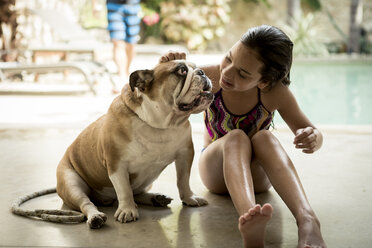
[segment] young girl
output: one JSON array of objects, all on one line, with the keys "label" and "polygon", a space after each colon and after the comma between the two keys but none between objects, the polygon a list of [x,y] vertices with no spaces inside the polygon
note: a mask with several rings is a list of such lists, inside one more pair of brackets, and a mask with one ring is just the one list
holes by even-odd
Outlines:
[{"label": "young girl", "polygon": [[[199,161],[200,176],[206,187],[212,192],[220,194],[228,192],[239,215],[238,226],[242,236],[245,247],[263,247],[265,228],[272,215],[273,209],[269,203],[262,205],[256,204],[255,193],[266,192],[272,185],[295,217],[298,227],[298,248],[326,246],[321,234],[319,221],[309,203],[295,168],[292,162],[276,137],[268,130],[271,124],[275,109],[279,112],[281,116],[295,135],[294,142],[295,147],[306,153],[313,153],[322,146],[322,134],[308,119],[299,107],[293,95],[288,87],[290,83],[289,77],[292,60],[292,53],[293,43],[282,31],[275,27],[263,25],[248,30],[242,37],[228,52],[219,65],[202,67],[208,77],[212,80],[215,99],[205,114],[205,123],[206,127],[204,148]],[[175,59],[186,59],[185,53],[170,52],[160,58],[160,63]]]}]

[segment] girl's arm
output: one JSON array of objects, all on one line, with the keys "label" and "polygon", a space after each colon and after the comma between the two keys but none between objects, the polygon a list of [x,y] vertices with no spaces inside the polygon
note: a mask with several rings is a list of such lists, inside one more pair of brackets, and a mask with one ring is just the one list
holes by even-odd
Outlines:
[{"label": "girl's arm", "polygon": [[280,114],[289,127],[295,135],[294,142],[296,148],[301,149],[305,153],[313,153],[321,147],[323,142],[323,138],[321,133],[310,121],[300,108],[294,96],[288,87],[282,85],[278,85],[275,90],[276,92],[275,96],[278,103],[277,109]]}]

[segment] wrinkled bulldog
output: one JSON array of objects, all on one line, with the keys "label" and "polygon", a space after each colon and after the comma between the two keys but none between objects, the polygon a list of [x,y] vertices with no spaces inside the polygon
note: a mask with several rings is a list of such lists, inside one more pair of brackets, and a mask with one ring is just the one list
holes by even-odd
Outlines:
[{"label": "wrinkled bulldog", "polygon": [[89,228],[100,228],[107,219],[106,215],[98,210],[95,204],[107,205],[118,199],[118,207],[114,216],[117,221],[122,222],[136,221],[139,216],[137,204],[149,204],[155,206],[167,206],[172,199],[163,195],[148,192],[153,182],[168,165],[175,161],[177,176],[177,185],[180,197],[184,204],[190,206],[201,206],[207,204],[206,200],[194,194],[190,188],[189,181],[194,152],[191,134],[191,128],[188,118],[192,113],[199,113],[207,108],[213,99],[211,82],[201,69],[196,68],[193,64],[183,60],[175,60],[159,64],[152,70],[139,70],[131,73],[129,85],[124,86],[120,95],[114,99],[107,113],[87,127],[76,139],[67,150],[57,168],[57,192],[67,206],[73,209],[80,210],[86,217]]}]

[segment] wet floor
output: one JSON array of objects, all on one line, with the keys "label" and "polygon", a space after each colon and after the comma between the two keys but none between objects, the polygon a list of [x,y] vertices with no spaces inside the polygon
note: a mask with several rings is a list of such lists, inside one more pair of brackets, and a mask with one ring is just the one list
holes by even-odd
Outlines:
[{"label": "wet floor", "polygon": [[[70,225],[49,223],[13,215],[10,211],[11,204],[19,196],[55,186],[56,182],[55,172],[58,163],[67,148],[84,127],[105,112],[114,96],[110,95],[110,88],[107,82],[104,87],[106,92],[95,97],[91,95],[71,96],[38,96],[0,95],[0,247],[155,247],[176,248],[211,247],[215,248],[232,247],[243,247],[237,225],[238,216],[229,197],[209,193],[200,181],[197,165],[202,145],[202,128],[200,118],[193,118],[193,132],[195,155],[190,182],[194,192],[206,198],[210,204],[204,207],[194,208],[183,206],[178,196],[174,164],[170,165],[155,182],[151,191],[165,194],[175,198],[168,208],[159,208],[139,206],[140,219],[136,222],[124,224],[114,221],[115,206],[99,208],[109,216],[106,225],[100,230],[90,230],[85,223]],[[310,156],[294,149],[292,142],[293,136],[286,128],[279,128],[274,132],[294,162],[310,202],[321,222],[324,237],[329,248],[359,248],[370,247],[372,224],[371,204],[372,200],[372,154],[371,150],[372,126],[346,126],[328,127],[321,128],[324,135],[324,144],[321,150]],[[297,244],[297,228],[294,218],[275,191],[271,189],[268,193],[257,195],[257,203],[270,202],[274,208],[273,218],[268,225],[266,235],[266,247],[294,248]],[[53,209],[62,207],[62,202],[56,194],[35,199],[23,205],[28,209],[40,208]],[[155,63],[157,58],[153,57],[145,63]],[[201,58],[195,57],[193,61],[201,64]],[[208,58],[208,61],[220,61],[216,58]],[[143,65],[137,59],[137,68]]]},{"label": "wet floor", "polygon": [[[115,206],[99,208],[108,215],[107,224],[101,230],[90,230],[85,223],[71,225],[43,222],[13,215],[10,211],[11,201],[20,196],[54,186],[56,182],[55,173],[56,167],[66,148],[80,132],[79,128],[4,129],[0,131],[0,181],[2,185],[0,189],[0,246],[33,247],[243,247],[237,227],[238,216],[228,196],[215,195],[208,192],[201,182],[198,174],[197,161],[202,147],[200,126],[195,126],[193,135],[196,154],[190,182],[194,192],[206,198],[209,202],[208,206],[197,208],[184,207],[179,199],[176,184],[176,177],[174,165],[170,165],[161,175],[150,191],[163,193],[175,198],[168,208],[159,208],[139,206],[140,219],[133,223],[122,224],[114,221]],[[303,154],[291,147],[292,135],[286,131],[274,131],[290,155],[296,166],[310,201],[322,224],[324,237],[329,247],[369,247],[371,239],[372,217],[370,209],[372,186],[371,180],[372,170],[371,164],[372,154],[370,148],[371,134],[344,134],[330,131],[324,133],[325,140],[323,149],[312,155]],[[266,242],[267,247],[297,247],[297,230],[294,218],[273,189],[267,193],[258,195],[256,200],[260,203],[270,202],[274,208],[273,219],[268,223]],[[30,201],[23,206],[28,209],[39,208],[62,208],[62,202],[55,194]]]}]

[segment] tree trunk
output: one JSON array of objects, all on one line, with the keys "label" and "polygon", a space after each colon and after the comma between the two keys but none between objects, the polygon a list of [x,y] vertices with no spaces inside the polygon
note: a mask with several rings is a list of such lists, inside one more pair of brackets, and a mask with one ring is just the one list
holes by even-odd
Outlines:
[{"label": "tree trunk", "polygon": [[301,15],[301,0],[287,0],[287,22],[290,26],[295,27],[293,26],[297,23],[295,21],[300,19]]},{"label": "tree trunk", "polygon": [[362,0],[353,0],[351,1],[350,12],[350,25],[349,34],[348,49],[348,53],[360,53],[360,44],[361,26],[363,14],[363,7]]},{"label": "tree trunk", "polygon": [[11,61],[15,61],[17,56],[16,46],[17,18],[17,14],[15,10],[14,11],[15,5],[15,0],[0,0],[0,36],[1,42],[0,61],[4,61],[6,62]]}]

